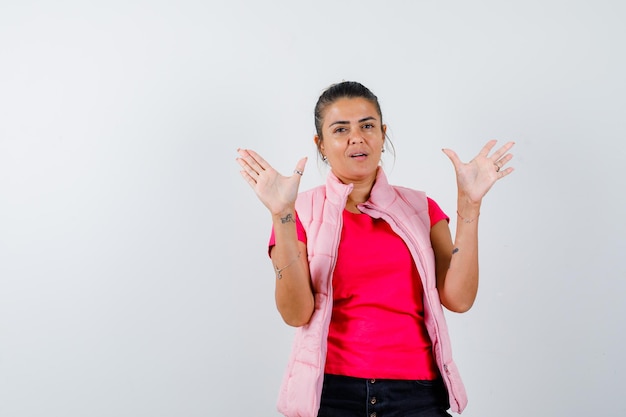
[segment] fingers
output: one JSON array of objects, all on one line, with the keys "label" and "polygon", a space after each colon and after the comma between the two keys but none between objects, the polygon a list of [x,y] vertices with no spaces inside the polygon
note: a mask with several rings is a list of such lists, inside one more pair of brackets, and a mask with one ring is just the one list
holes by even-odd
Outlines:
[{"label": "fingers", "polygon": [[258,154],[255,151],[251,150],[246,150],[246,151],[251,157],[255,164],[262,170],[264,170],[270,168],[270,165]]},{"label": "fingers", "polygon": [[[240,173],[245,180],[253,187],[259,182],[260,177],[269,172],[273,175],[277,172],[258,154],[252,150],[239,148],[237,151],[239,157],[235,159],[242,169]],[[294,175],[302,176],[308,159],[309,158],[305,157],[298,161],[294,170]]]},{"label": "fingers", "polygon": [[499,148],[490,156],[489,153],[493,150],[498,140],[490,140],[485,144],[476,157],[467,164],[463,163],[456,153],[450,149],[441,149],[447,155],[454,165],[457,173],[464,169],[464,166],[475,165],[489,171],[490,167],[495,171],[496,175],[492,176],[497,180],[500,179],[512,173],[514,169],[512,167],[504,168],[507,163],[513,158],[512,154],[507,152],[516,144],[512,141],[508,142]]},{"label": "fingers", "polygon": [[512,167],[508,167],[508,168],[498,171],[497,172],[497,180],[499,180],[507,176],[513,172],[514,170],[514,168]]},{"label": "fingers", "polygon": [[507,143],[497,150],[490,158],[496,168],[496,172],[500,173],[499,179],[511,173],[513,168],[507,168],[507,170],[502,170],[502,168],[513,158],[513,154],[507,153],[515,143],[511,141]]},{"label": "fingers", "polygon": [[[514,146],[515,142],[511,141],[500,147],[497,151],[495,151],[491,157],[494,161],[494,162],[501,159],[503,155],[505,155],[508,151],[510,149]],[[492,140],[494,141],[490,141],[490,143],[493,142],[493,144],[489,149],[493,148],[496,142],[496,140]],[[485,149],[484,147],[483,150]]]},{"label": "fingers", "polygon": [[479,153],[479,155],[485,156],[486,157],[493,148],[497,142],[498,141],[494,139],[489,141],[488,141],[483,147]]},{"label": "fingers", "polygon": [[255,187],[256,183],[257,183],[255,179],[250,176],[246,171],[242,170],[240,173],[244,180],[253,188]]},{"label": "fingers", "polygon": [[263,171],[270,167],[268,163],[259,155],[255,152],[251,150],[247,149],[238,149],[237,151],[241,158],[237,158],[238,163],[251,175],[254,176],[259,174]]},{"label": "fingers", "polygon": [[[509,161],[513,156],[509,154],[505,154],[516,144],[512,141],[508,142],[496,151],[489,157],[489,154],[496,144],[498,140],[494,139],[487,142],[480,151],[478,155],[479,156],[490,158],[494,163],[499,160],[504,163]],[[449,149],[442,149],[443,151],[453,162],[456,165],[461,162],[455,152]]]},{"label": "fingers", "polygon": [[508,163],[513,157],[513,155],[509,154],[506,155],[499,159],[492,163],[496,166],[496,171],[498,172],[502,171],[501,170],[507,162]]},{"label": "fingers", "polygon": [[256,179],[259,175],[260,168],[254,169],[247,158],[239,157],[241,158],[236,158],[237,163],[239,164],[242,169],[240,172],[243,178],[252,185],[256,184]]}]

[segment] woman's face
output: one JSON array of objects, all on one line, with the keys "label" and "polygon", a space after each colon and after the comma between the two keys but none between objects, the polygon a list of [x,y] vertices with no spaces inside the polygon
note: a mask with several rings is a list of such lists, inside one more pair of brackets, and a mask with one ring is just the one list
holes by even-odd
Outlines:
[{"label": "woman's face", "polygon": [[365,98],[341,98],[328,106],[323,115],[322,138],[316,135],[314,139],[322,154],[326,156],[332,171],[343,183],[351,183],[374,182],[384,143],[386,127],[382,122],[375,105]]}]

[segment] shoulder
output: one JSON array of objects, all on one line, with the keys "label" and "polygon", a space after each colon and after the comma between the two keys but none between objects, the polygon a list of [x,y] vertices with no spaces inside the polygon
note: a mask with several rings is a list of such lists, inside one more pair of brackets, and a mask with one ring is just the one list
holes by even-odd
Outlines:
[{"label": "shoulder", "polygon": [[424,226],[430,226],[429,204],[427,195],[424,191],[416,190],[411,188],[400,186],[392,186],[396,195],[397,206],[408,216],[416,216]]},{"label": "shoulder", "polygon": [[392,187],[397,195],[401,197],[404,200],[410,203],[417,202],[420,204],[427,204],[427,200],[428,198],[425,192],[402,186],[393,185]]},{"label": "shoulder", "polygon": [[394,186],[394,188],[398,194],[402,196],[402,199],[412,206],[422,210],[427,210],[431,219],[432,224],[434,224],[440,220],[445,220],[449,221],[449,218],[441,208],[436,201],[431,198],[423,191],[416,190],[405,187],[398,187]]}]

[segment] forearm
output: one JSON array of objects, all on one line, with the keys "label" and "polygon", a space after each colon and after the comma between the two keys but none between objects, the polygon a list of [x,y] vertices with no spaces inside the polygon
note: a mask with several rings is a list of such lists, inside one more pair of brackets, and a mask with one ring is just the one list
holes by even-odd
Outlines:
[{"label": "forearm", "polygon": [[[458,192],[458,219],[454,242],[450,245],[450,238],[446,243],[443,233],[432,231],[436,228],[431,228],[431,234],[435,237],[434,242],[435,256],[437,264],[437,286],[442,304],[453,311],[467,311],[472,305],[476,297],[478,285],[478,217],[482,200],[486,194],[496,182],[513,172],[513,167],[503,168],[514,157],[508,152],[515,143],[510,141],[492,153],[491,152],[497,141],[491,139],[481,150],[476,157],[467,163],[463,163],[454,151],[447,149],[443,150],[453,163],[456,172]],[[450,251],[446,253],[445,249],[451,247]]]},{"label": "forearm", "polygon": [[445,279],[439,291],[442,303],[449,310],[457,312],[464,312],[470,309],[474,302],[477,294],[479,277],[478,258],[478,227],[480,204],[459,204],[457,223],[456,231],[448,269],[445,274]]},{"label": "forearm", "polygon": [[298,240],[297,236],[294,210],[289,210],[272,216],[275,236],[275,245],[272,249],[271,256],[276,276],[276,282],[275,295],[277,308],[286,323],[293,326],[300,326],[305,324],[309,321],[314,309],[314,300],[307,258],[306,245]]}]

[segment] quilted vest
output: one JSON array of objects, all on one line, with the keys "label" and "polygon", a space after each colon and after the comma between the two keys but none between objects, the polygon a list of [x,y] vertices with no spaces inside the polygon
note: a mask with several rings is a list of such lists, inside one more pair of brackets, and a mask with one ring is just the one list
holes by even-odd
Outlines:
[{"label": "quilted vest", "polygon": [[[279,394],[278,409],[286,417],[316,417],[319,409],[327,347],[327,338],[332,310],[332,279],[342,227],[342,215],[347,199],[353,188],[352,184],[343,184],[330,172],[325,185],[300,193],[296,202],[296,210],[307,234],[307,251],[316,307],[309,323],[296,329],[292,350]],[[457,368],[453,360],[446,322],[436,286],[434,253],[430,242],[430,222],[427,199],[425,193],[402,187],[389,185],[383,169],[379,167],[376,180],[368,201],[358,206],[360,211],[373,217],[385,220],[399,237],[404,240],[411,253],[421,278],[424,290],[424,313],[425,324],[432,343],[434,357],[448,391],[452,412],[461,413],[467,404],[466,393]]]}]

